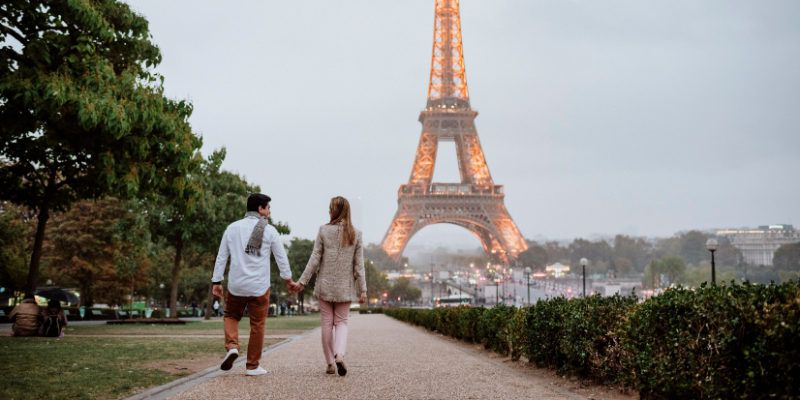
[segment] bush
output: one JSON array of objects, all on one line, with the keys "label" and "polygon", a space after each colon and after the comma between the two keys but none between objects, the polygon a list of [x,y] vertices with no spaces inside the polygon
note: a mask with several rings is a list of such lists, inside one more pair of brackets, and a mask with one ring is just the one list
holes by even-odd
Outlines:
[{"label": "bush", "polygon": [[480,338],[486,348],[504,355],[509,355],[510,345],[508,341],[509,333],[509,325],[515,312],[516,308],[503,305],[498,305],[488,309],[482,314],[477,327]]},{"label": "bush", "polygon": [[566,313],[567,298],[559,297],[552,299],[538,302],[533,306],[527,308],[526,323],[526,344],[524,354],[534,364],[541,367],[558,368],[564,357],[558,344],[561,338],[563,325],[563,317]]},{"label": "bush", "polygon": [[776,398],[781,399],[800,398],[800,285],[795,281],[779,285],[736,285],[700,288],[696,290],[676,288],[638,304],[635,297],[592,297],[576,299],[557,298],[541,301],[530,307],[518,309],[502,305],[487,309],[464,307],[428,310],[408,309],[386,309],[385,313],[395,318],[469,342],[480,343],[495,352],[517,359],[524,355],[534,364],[603,383],[619,384],[637,389],[642,398],[666,399],[679,398]]},{"label": "bush", "polygon": [[625,335],[627,339],[625,345],[628,355],[626,362],[633,372],[630,383],[646,398],[796,398],[800,396],[800,385],[797,378],[800,374],[800,291],[796,281],[780,285],[737,285],[670,290],[645,302],[631,317]]}]

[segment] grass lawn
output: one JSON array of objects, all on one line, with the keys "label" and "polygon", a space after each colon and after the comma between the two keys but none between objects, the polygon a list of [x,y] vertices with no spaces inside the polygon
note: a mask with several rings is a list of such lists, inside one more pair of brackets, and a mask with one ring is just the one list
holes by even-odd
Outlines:
[{"label": "grass lawn", "polygon": [[[66,326],[66,335],[74,334],[87,335],[108,335],[121,334],[128,335],[132,334],[141,335],[158,335],[171,334],[180,335],[203,334],[223,334],[223,323],[222,318],[205,321],[190,321],[183,325],[146,325],[142,324],[128,325],[90,325]],[[305,316],[283,317],[267,318],[266,323],[266,335],[302,331],[318,327],[320,323],[320,315],[309,315]],[[239,322],[240,335],[249,333],[249,318],[244,318]]]},{"label": "grass lawn", "polygon": [[[7,400],[32,399],[117,399],[126,397],[150,387],[162,384],[217,364],[224,354],[221,320],[190,322],[185,325],[143,325],[125,326],[113,325],[69,326],[65,337],[60,339],[0,337],[0,374],[3,378],[0,387],[0,399]],[[319,316],[271,318],[267,320],[267,334],[289,333],[310,329],[319,326]],[[124,337],[70,337],[77,334],[86,335],[142,335],[136,338]],[[240,323],[240,334],[249,333],[249,320],[243,319]],[[265,339],[265,346],[275,344],[279,339]],[[241,352],[246,353],[247,340],[241,340]],[[148,335],[174,335],[170,337],[148,338]],[[201,337],[218,333],[220,337]]]}]

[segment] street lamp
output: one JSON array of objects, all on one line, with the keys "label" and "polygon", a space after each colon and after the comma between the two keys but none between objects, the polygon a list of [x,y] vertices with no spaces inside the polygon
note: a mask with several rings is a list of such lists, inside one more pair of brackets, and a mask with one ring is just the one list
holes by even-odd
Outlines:
[{"label": "street lamp", "polygon": [[511,268],[509,269],[510,275],[510,279],[512,283],[513,293],[513,301],[512,305],[516,306],[516,300],[517,302],[516,295],[516,282],[514,278],[513,272],[513,268]]},{"label": "street lamp", "polygon": [[586,276],[585,272],[588,261],[586,258],[580,258],[580,263],[582,267],[582,271],[583,289],[583,296],[585,299],[586,295]]},{"label": "street lamp", "polygon": [[715,252],[717,249],[718,243],[716,239],[711,238],[707,240],[706,245],[707,250],[711,252],[711,267],[712,285],[714,286],[716,285],[715,278]]},{"label": "street lamp", "polygon": [[529,267],[525,267],[525,269],[524,269],[527,276],[527,303],[530,307],[530,280],[531,268]]}]

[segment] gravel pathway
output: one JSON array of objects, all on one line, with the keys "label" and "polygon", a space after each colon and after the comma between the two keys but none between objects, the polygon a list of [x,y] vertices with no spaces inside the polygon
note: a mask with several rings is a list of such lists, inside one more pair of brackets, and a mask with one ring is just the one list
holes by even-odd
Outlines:
[{"label": "gravel pathway", "polygon": [[350,336],[347,358],[348,374],[344,377],[325,374],[325,364],[321,352],[320,333],[317,329],[268,354],[262,360],[262,366],[269,370],[270,374],[258,377],[245,377],[243,366],[201,383],[178,395],[175,399],[582,399],[587,398],[557,385],[550,379],[526,372],[512,363],[505,363],[492,358],[482,352],[381,315],[362,315],[352,314],[350,320]]}]

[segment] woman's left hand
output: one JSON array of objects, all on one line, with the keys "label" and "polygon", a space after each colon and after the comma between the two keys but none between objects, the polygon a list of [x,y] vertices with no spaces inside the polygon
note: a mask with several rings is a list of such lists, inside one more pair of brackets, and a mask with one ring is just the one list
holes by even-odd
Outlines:
[{"label": "woman's left hand", "polygon": [[359,297],[359,303],[362,304],[366,303],[367,301],[367,294],[365,293],[361,293]]}]

